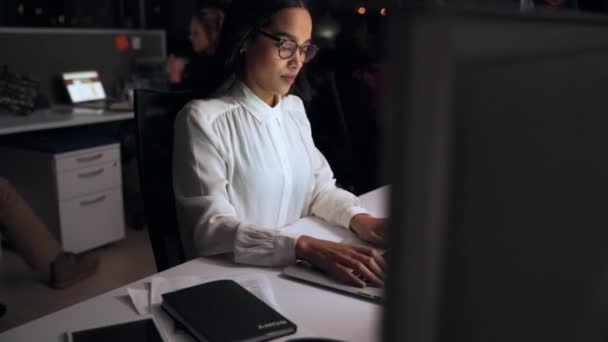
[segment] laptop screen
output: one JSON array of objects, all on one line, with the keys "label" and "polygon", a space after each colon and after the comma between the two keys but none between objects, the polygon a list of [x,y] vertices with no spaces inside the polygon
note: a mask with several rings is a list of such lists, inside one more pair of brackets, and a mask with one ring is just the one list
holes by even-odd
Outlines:
[{"label": "laptop screen", "polygon": [[80,72],[63,73],[62,77],[72,103],[77,103],[98,100],[104,100],[106,97],[103,86],[98,75],[97,71],[84,71]]}]

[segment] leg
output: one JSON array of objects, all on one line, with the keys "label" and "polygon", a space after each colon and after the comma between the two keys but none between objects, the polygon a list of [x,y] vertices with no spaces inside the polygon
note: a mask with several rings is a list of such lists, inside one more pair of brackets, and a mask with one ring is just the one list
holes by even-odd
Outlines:
[{"label": "leg", "polygon": [[93,274],[97,270],[99,262],[97,258],[90,256],[77,256],[71,253],[63,252],[59,244],[50,233],[45,225],[35,214],[26,202],[15,190],[7,180],[0,177],[0,222],[5,225],[7,238],[14,244],[18,252],[32,268],[49,270],[49,286],[56,288],[65,288]]},{"label": "leg", "polygon": [[60,245],[50,233],[47,227],[33,211],[23,198],[15,190],[8,180],[0,177],[0,222],[7,227],[5,233],[9,240],[15,247],[17,251],[32,268],[37,269],[48,269],[52,261],[60,254],[61,250]]}]

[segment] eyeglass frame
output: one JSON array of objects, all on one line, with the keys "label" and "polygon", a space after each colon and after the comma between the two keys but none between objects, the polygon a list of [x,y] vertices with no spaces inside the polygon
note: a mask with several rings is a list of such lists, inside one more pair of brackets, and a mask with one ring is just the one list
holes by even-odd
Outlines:
[{"label": "eyeglass frame", "polygon": [[[268,38],[272,39],[277,43],[278,53],[280,58],[286,60],[292,58],[298,49],[300,53],[304,55],[304,63],[307,63],[315,57],[318,52],[320,48],[316,44],[310,43],[306,46],[298,44],[295,40],[288,38],[284,38],[267,32],[263,30],[259,29],[257,32]],[[288,41],[295,43],[296,45],[295,49],[291,50],[285,49],[283,48],[283,44]],[[305,48],[309,50],[312,46],[314,50],[313,56],[307,59],[307,51],[302,50]],[[286,57],[281,56],[281,50],[290,51],[290,55]]]}]

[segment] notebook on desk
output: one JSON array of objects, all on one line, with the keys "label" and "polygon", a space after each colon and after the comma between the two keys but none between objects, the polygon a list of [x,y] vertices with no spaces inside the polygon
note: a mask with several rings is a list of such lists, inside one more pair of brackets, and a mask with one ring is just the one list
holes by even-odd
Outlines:
[{"label": "notebook on desk", "polygon": [[80,107],[89,109],[93,109],[115,111],[131,111],[132,107],[129,101],[117,101],[108,99],[99,75],[97,71],[86,71],[63,73],[62,78],[72,104],[76,108]]},{"label": "notebook on desk", "polygon": [[274,338],[295,333],[297,329],[296,325],[233,280],[225,279],[202,284],[167,293],[162,294],[162,307],[176,320],[186,327],[189,332],[200,341],[245,341],[249,342],[264,341]]}]

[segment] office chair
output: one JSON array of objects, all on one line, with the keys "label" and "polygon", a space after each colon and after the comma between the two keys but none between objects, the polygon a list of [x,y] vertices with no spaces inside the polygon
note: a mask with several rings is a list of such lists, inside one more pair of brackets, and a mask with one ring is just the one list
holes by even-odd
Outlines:
[{"label": "office chair", "polygon": [[153,90],[135,89],[135,112],[137,139],[137,156],[141,190],[143,196],[144,214],[155,259],[157,268],[159,272],[179,264],[185,261],[184,253],[179,234],[172,183],[173,124],[176,115],[193,96],[190,92],[166,92]]}]

